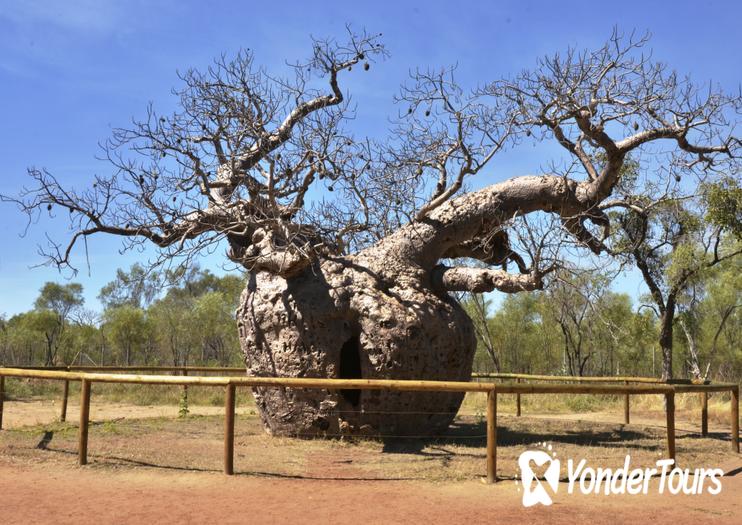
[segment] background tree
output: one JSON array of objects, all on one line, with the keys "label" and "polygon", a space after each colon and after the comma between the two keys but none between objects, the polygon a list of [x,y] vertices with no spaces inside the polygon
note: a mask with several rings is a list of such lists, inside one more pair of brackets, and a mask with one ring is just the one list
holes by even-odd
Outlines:
[{"label": "background tree", "polygon": [[491,307],[491,301],[486,298],[484,294],[474,293],[468,295],[465,299],[462,304],[467,314],[471,319],[473,324],[477,339],[478,348],[483,349],[486,354],[486,360],[475,363],[475,367],[488,372],[503,372],[501,358],[502,352],[497,348],[496,333],[493,329],[492,323],[489,318],[489,314]]},{"label": "background tree", "polygon": [[80,364],[97,365],[99,356],[102,348],[105,344],[104,338],[99,328],[98,324],[97,315],[95,319],[88,318],[79,319],[68,327],[60,349],[63,362],[69,365],[76,364]]},{"label": "background tree", "polygon": [[638,343],[643,331],[651,331],[650,326],[640,324],[638,334],[636,324],[641,323],[642,317],[633,312],[631,301],[628,295],[612,292],[604,286],[603,292],[593,307],[593,323],[589,332],[591,336],[590,344],[594,346],[592,353],[593,364],[590,375],[628,375],[627,370],[632,367],[628,359],[622,359],[622,356],[636,356],[641,354],[641,360],[646,360],[647,350],[651,349],[651,345]]},{"label": "background tree", "polygon": [[685,307],[678,318],[685,340],[681,337],[681,344],[687,348],[686,367],[692,376],[698,378],[707,378],[710,374],[715,378],[734,380],[739,377],[742,352],[739,347],[742,325],[738,311],[742,304],[742,277],[739,257],[725,261],[693,283],[683,300]]},{"label": "background tree", "polygon": [[8,351],[9,363],[18,365],[23,364],[43,364],[45,361],[45,339],[43,331],[39,330],[38,324],[36,318],[40,314],[34,311],[15,315],[9,319],[6,326],[7,330]]},{"label": "background tree", "polygon": [[127,272],[117,268],[115,280],[107,284],[101,289],[98,297],[104,307],[109,308],[127,305],[138,308],[146,307],[156,298],[163,288],[162,278],[157,271],[148,270],[138,263],[134,263]]},{"label": "background tree", "polygon": [[605,279],[586,273],[582,273],[575,276],[560,275],[548,289],[549,303],[552,307],[545,312],[558,327],[563,339],[564,359],[564,365],[570,375],[584,375],[588,362],[593,356],[592,347],[586,344],[589,338],[593,337],[593,333],[597,326],[596,321],[597,308],[604,294],[607,283]]},{"label": "background tree", "polygon": [[238,348],[239,344],[234,327],[235,322],[234,313],[236,307],[238,295],[231,295],[218,291],[209,291],[194,300],[194,329],[201,337],[201,352],[200,361],[206,363],[213,363],[219,366],[228,366],[237,364],[241,361],[235,353],[230,353],[230,349]]},{"label": "background tree", "polygon": [[[545,291],[507,296],[493,313],[484,313],[488,331],[477,331],[479,345],[475,365],[477,372],[495,372],[491,356],[494,352],[502,371],[521,373],[580,375],[651,374],[651,352],[656,342],[654,319],[646,312],[634,312],[629,296],[609,291],[608,285],[613,272],[582,272],[576,276],[563,275]],[[482,341],[481,334],[489,334],[489,341]]]},{"label": "background tree", "polygon": [[83,305],[84,301],[82,296],[83,288],[79,283],[71,283],[63,285],[51,282],[47,282],[42,288],[39,296],[34,303],[37,313],[33,321],[36,329],[44,333],[46,344],[45,366],[54,366],[69,321],[72,314]]},{"label": "background tree", "polygon": [[12,356],[12,346],[10,342],[8,326],[8,322],[4,314],[0,316],[0,364],[11,363],[11,364],[15,362],[14,356]]},{"label": "background tree", "polygon": [[[256,375],[468,379],[477,342],[470,319],[449,292],[519,291],[540,289],[553,271],[563,265],[565,247],[585,248],[597,256],[605,251],[611,224],[605,210],[631,205],[625,198],[610,203],[628,154],[641,163],[683,164],[703,178],[724,164],[736,164],[739,144],[726,117],[739,109],[740,97],[700,88],[647,57],[644,38],[614,36],[597,51],[563,53],[541,59],[533,69],[469,92],[457,85],[451,70],[417,72],[399,94],[400,116],[388,140],[357,139],[346,129],[350,110],[339,80],[351,71],[365,70],[386,52],[375,35],[351,34],[348,42],[314,41],[311,58],[293,64],[291,75],[282,77],[255,67],[250,52],[219,60],[204,73],[188,71],[178,91],[180,109],[167,117],[149,109],[145,119],[115,132],[104,153],[116,168],[111,176],[97,177],[87,191],[65,188],[46,170],[30,169],[31,187],[13,200],[33,218],[40,211],[64,210],[74,232],[68,243],[52,243],[45,251],[52,262],[67,268],[77,242],[101,232],[121,236],[129,249],[149,240],[160,248],[160,259],[189,258],[225,240],[229,258],[250,272],[237,314],[239,335],[249,372]],[[254,392],[263,421],[269,432],[307,435],[367,428],[396,435],[438,431],[448,426],[462,399],[460,394],[320,392],[255,388]],[[541,174],[514,178],[461,195],[466,180],[482,171],[502,149],[533,141],[556,141],[566,154]],[[191,319],[187,316],[169,320],[173,335]],[[418,412],[403,419],[382,412]],[[193,347],[188,341],[179,341],[180,352]]]},{"label": "background tree", "polygon": [[109,308],[105,311],[103,330],[109,340],[122,358],[122,365],[131,366],[136,361],[143,363],[149,362],[144,347],[149,338],[150,326],[143,310],[130,305],[125,304],[120,306]]},{"label": "background tree", "polygon": [[503,370],[519,373],[544,373],[548,371],[554,372],[562,369],[561,348],[557,330],[544,322],[542,299],[538,294],[509,295],[505,298],[500,308],[490,320],[490,332],[493,336],[493,346],[501,357]]}]

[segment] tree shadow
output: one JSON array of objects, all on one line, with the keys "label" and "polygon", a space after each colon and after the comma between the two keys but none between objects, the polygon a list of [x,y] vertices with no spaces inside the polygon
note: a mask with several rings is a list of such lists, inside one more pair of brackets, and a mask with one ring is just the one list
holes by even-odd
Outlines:
[{"label": "tree shadow", "polygon": [[[548,442],[558,444],[656,451],[665,450],[664,427],[656,427],[659,432],[628,428],[621,423],[613,426],[601,425],[605,428],[586,430],[583,421],[581,428],[557,430],[550,429],[540,430],[536,425],[526,430],[513,425],[499,424],[497,430],[497,446],[532,446],[542,442]],[[486,448],[486,421],[471,422],[458,421],[451,424],[446,433],[440,436],[427,438],[413,437],[409,438],[397,437],[382,438],[383,445],[382,452],[390,454],[416,454],[435,458],[448,453],[458,456],[482,457],[484,452],[473,454],[449,451],[446,447],[451,446],[482,449]],[[703,438],[730,442],[730,436],[721,432],[714,432]],[[676,436],[676,440],[702,438],[701,433],[685,432]],[[655,443],[645,443],[641,441],[652,441]]]},{"label": "tree shadow", "polygon": [[[234,475],[240,477],[258,477],[280,479],[313,480],[320,481],[413,481],[423,479],[418,477],[377,477],[355,476],[325,476],[298,474],[292,474],[254,470],[235,471]],[[109,466],[113,465],[145,467],[165,471],[211,473],[218,473],[222,472],[219,468],[188,467],[166,464],[162,464],[131,458],[127,458],[114,455],[97,455],[89,456],[89,460],[94,460],[88,465]],[[45,446],[36,448],[48,452],[72,456],[78,456],[76,451]]]},{"label": "tree shadow", "polygon": [[[676,439],[711,439],[726,442],[731,442],[731,434],[724,432],[708,432],[706,436],[703,436],[700,431],[690,430],[684,430],[676,428]],[[678,434],[678,432],[683,432],[682,434]]]}]

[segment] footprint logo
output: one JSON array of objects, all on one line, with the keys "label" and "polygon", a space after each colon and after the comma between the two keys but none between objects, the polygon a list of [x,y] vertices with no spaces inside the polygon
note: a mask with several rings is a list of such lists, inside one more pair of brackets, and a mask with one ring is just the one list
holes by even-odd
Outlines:
[{"label": "footprint logo", "polygon": [[[560,471],[560,463],[550,445],[540,444],[544,450],[529,450],[524,452],[519,456],[518,463],[523,490],[522,502],[525,508],[540,504],[547,506],[552,504],[552,495],[556,494],[559,485]],[[543,472],[542,476],[537,476],[537,472]]]}]

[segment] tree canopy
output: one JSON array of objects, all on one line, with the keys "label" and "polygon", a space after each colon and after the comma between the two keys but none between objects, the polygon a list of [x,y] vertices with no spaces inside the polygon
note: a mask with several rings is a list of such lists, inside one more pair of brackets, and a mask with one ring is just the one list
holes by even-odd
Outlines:
[{"label": "tree canopy", "polygon": [[[559,248],[571,242],[601,254],[612,227],[606,211],[647,207],[640,197],[681,189],[680,180],[691,177],[710,184],[711,216],[726,222],[738,220],[738,195],[708,177],[722,171],[732,181],[738,172],[740,139],[733,135],[742,100],[711,85],[697,84],[650,58],[646,36],[616,34],[594,52],[572,49],[540,59],[535,67],[510,78],[487,81],[470,91],[456,83],[453,68],[414,72],[397,97],[400,111],[387,138],[353,137],[345,124],[353,116],[341,79],[388,56],[379,35],[349,31],[346,41],[314,39],[310,58],[291,63],[292,74],[282,78],[257,65],[251,50],[218,59],[205,71],[187,70],[175,92],[179,108],[171,114],[160,114],[152,107],[129,128],[117,128],[103,149],[115,172],[108,176],[96,176],[92,186],[83,190],[68,188],[46,169],[29,169],[32,184],[21,195],[2,197],[15,202],[32,218],[40,212],[66,211],[74,233],[67,243],[53,241],[42,251],[51,263],[70,267],[73,249],[83,238],[100,233],[122,236],[128,249],[149,241],[160,247],[160,262],[180,255],[187,259],[225,239],[229,244],[228,257],[249,270],[292,276],[320,257],[353,252],[390,235],[405,225],[441,220],[442,205],[461,193],[468,177],[476,175],[503,149],[529,142],[553,140],[564,148],[568,160],[553,163],[540,178],[513,178],[498,188],[499,202],[492,210],[473,197],[456,205],[479,207],[466,227],[458,226],[460,236],[445,244],[438,237],[418,241],[438,243],[441,258],[473,258],[491,265],[513,262],[526,279],[463,267],[442,272],[438,282],[448,290],[480,288],[514,290],[541,286],[541,277],[557,268],[563,258]],[[644,180],[621,181],[624,165],[630,156]],[[533,212],[544,212],[546,219],[526,221]],[[615,188],[624,190],[610,200]]]}]

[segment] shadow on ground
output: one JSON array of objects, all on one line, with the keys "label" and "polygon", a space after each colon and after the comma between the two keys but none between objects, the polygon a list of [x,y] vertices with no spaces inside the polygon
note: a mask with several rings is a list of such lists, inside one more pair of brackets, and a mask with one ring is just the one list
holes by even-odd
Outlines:
[{"label": "shadow on ground", "polygon": [[[630,428],[622,424],[609,425],[604,423],[593,425],[583,421],[566,421],[558,431],[540,431],[538,427],[553,427],[553,424],[538,424],[544,420],[523,418],[523,423],[511,424],[497,424],[497,447],[519,446],[528,447],[543,442],[571,445],[643,450],[648,451],[662,451],[665,447],[666,432],[664,427],[658,426]],[[419,454],[425,455],[425,449],[443,450],[446,445],[482,449],[486,447],[486,421],[459,421],[453,423],[444,435],[432,438],[391,438],[383,439],[383,453]],[[676,443],[686,439],[705,439],[727,442],[732,441],[729,433],[711,432],[705,437],[699,432],[676,430]],[[570,430],[569,426],[576,427]]]}]

